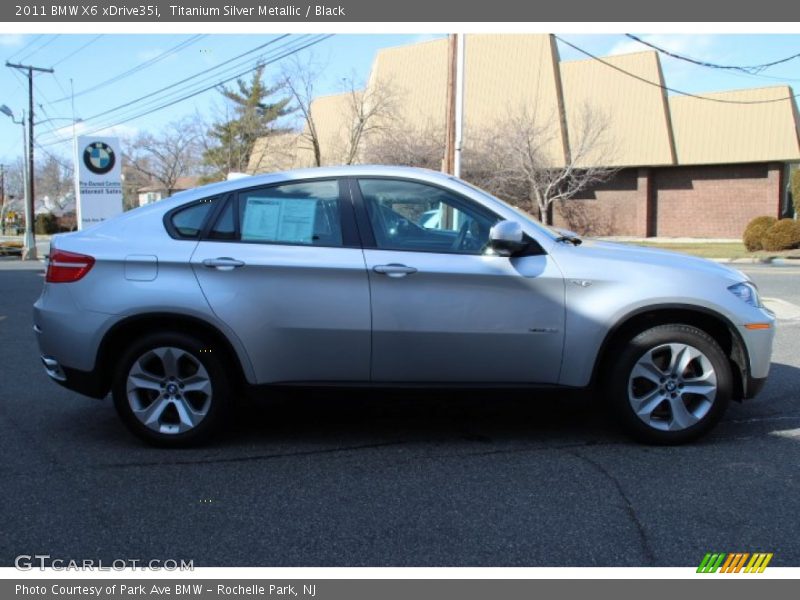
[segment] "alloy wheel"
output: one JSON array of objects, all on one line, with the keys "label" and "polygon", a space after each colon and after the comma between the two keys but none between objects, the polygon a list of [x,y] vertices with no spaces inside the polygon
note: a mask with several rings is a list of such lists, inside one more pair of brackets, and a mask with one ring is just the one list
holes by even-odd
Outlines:
[{"label": "alloy wheel", "polygon": [[717,375],[709,358],[697,348],[684,343],[670,343],[659,345],[645,352],[633,366],[628,380],[628,400],[637,417],[651,427],[664,431],[678,431],[688,429],[703,419],[709,412],[715,400],[718,388]]},{"label": "alloy wheel", "polygon": [[208,414],[212,400],[212,387],[209,373],[200,361],[191,353],[177,347],[158,347],[147,351],[135,360],[128,373],[126,384],[127,399],[134,416],[149,429],[162,434],[180,434],[195,428]]}]

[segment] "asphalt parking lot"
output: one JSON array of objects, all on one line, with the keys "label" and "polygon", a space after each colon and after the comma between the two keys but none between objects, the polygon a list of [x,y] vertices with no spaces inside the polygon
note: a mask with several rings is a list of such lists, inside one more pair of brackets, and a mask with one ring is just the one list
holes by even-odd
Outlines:
[{"label": "asphalt parking lot", "polygon": [[17,555],[38,553],[66,559],[191,559],[198,566],[694,566],[706,552],[774,552],[773,566],[800,566],[800,393],[800,267],[745,266],[781,316],[770,379],[759,399],[731,407],[724,422],[702,442],[679,448],[644,447],[628,442],[585,397],[550,394],[534,398],[518,393],[373,392],[293,394],[267,399],[244,409],[230,432],[211,447],[177,451],[145,447],[124,430],[109,402],[80,397],[49,382],[40,366],[31,325],[31,306],[42,285],[41,273],[10,259],[0,264],[0,453],[0,566],[11,566]]}]

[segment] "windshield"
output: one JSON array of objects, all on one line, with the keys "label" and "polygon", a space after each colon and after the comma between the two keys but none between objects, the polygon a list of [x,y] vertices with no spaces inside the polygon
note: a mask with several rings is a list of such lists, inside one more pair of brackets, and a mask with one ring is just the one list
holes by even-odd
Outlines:
[{"label": "windshield", "polygon": [[466,181],[451,176],[452,180],[467,187],[483,196],[498,202],[518,215],[525,221],[534,225],[542,231],[546,235],[554,239],[561,237],[562,233],[550,227],[543,224],[533,216],[522,209],[509,203]]}]

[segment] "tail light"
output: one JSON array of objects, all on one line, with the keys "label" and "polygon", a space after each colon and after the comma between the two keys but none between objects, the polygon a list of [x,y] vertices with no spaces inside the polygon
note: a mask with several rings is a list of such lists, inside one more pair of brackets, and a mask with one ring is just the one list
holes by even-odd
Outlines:
[{"label": "tail light", "polygon": [[56,249],[51,252],[48,263],[46,277],[46,281],[50,283],[65,283],[78,281],[88,273],[95,263],[95,259],[90,256]]}]

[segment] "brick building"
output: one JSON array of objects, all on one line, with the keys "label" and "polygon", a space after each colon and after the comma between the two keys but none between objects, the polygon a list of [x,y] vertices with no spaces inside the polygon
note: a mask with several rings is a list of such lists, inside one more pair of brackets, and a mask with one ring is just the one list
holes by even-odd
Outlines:
[{"label": "brick building", "polygon": [[[667,95],[658,53],[649,51],[586,60],[560,61],[553,36],[535,35],[467,35],[465,42],[465,152],[504,116],[523,111],[548,124],[547,160],[555,169],[565,164],[581,133],[581,117],[587,109],[606,120],[606,140],[586,162],[620,169],[610,181],[554,208],[554,222],[593,235],[738,238],[751,218],[761,215],[782,216],[789,212],[787,184],[790,166],[800,161],[799,116],[790,86],[778,86],[702,94],[703,98]],[[378,51],[364,96],[388,89],[396,99],[392,121],[382,125],[425,135],[443,135],[447,92],[447,43],[444,39]],[[311,106],[319,136],[324,165],[342,163],[352,117],[347,94],[319,97]],[[253,173],[313,165],[310,148],[301,133],[260,139],[251,157],[250,169]],[[365,140],[361,154],[372,144],[387,143],[377,134]]]}]

